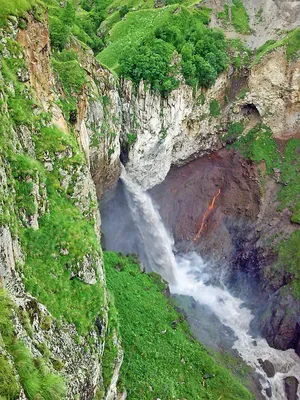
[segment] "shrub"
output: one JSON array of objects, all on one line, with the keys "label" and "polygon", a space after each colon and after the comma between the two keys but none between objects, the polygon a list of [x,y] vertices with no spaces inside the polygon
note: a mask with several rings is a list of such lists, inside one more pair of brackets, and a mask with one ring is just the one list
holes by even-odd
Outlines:
[{"label": "shrub", "polygon": [[151,88],[166,94],[178,86],[179,82],[172,76],[174,69],[171,65],[172,53],[172,47],[160,39],[155,39],[150,43],[143,44],[130,55],[120,60],[121,66],[121,74],[132,79],[134,83],[138,84],[142,80],[149,82]]},{"label": "shrub", "polygon": [[210,115],[214,117],[216,117],[220,115],[220,107],[219,102],[215,99],[210,102]]}]

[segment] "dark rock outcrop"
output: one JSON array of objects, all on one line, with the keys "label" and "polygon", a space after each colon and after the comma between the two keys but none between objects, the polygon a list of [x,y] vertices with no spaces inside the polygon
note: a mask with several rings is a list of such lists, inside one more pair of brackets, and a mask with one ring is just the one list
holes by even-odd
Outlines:
[{"label": "dark rock outcrop", "polygon": [[268,377],[270,378],[275,376],[275,371],[276,373],[273,363],[268,360],[257,359],[265,372],[267,376]]},{"label": "dark rock outcrop", "polygon": [[[259,187],[256,167],[241,157],[238,153],[231,150],[222,149],[209,155],[200,158],[183,167],[171,169],[165,181],[151,190],[151,194],[160,207],[160,213],[168,228],[172,231],[177,242],[177,246],[182,250],[194,248],[200,251],[202,255],[208,255],[216,260],[228,261],[236,246],[236,242],[241,241],[241,233],[245,234],[248,226],[254,223],[259,211]],[[213,209],[207,213],[208,209],[220,189],[220,194],[216,197]]]},{"label": "dark rock outcrop", "polygon": [[286,378],[285,379],[285,389],[286,395],[288,400],[297,400],[298,398],[297,393],[299,382],[295,377],[291,376]]}]

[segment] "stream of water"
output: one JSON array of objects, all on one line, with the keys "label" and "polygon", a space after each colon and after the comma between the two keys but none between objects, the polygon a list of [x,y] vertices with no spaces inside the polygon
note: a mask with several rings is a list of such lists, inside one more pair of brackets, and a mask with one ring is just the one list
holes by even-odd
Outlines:
[{"label": "stream of water", "polygon": [[[253,318],[251,311],[244,306],[242,300],[232,296],[226,288],[220,285],[220,287],[209,285],[210,277],[209,270],[199,255],[194,252],[174,256],[174,241],[167,231],[157,210],[153,204],[149,195],[131,179],[123,168],[121,178],[124,185],[127,202],[134,222],[139,232],[143,245],[143,249],[147,264],[169,282],[170,289],[173,294],[192,296],[196,301],[209,307],[223,324],[231,328],[237,337],[234,346],[247,364],[256,370],[259,376],[262,387],[262,394],[267,398],[283,400],[287,399],[284,386],[284,378],[293,376],[299,379],[300,375],[300,359],[293,350],[282,351],[271,348],[263,338],[253,338],[249,333],[250,322]],[[274,377],[268,378],[257,359],[268,360],[274,365],[276,373]],[[300,388],[298,388],[298,396],[300,396]],[[270,398],[270,388],[272,394]]]}]

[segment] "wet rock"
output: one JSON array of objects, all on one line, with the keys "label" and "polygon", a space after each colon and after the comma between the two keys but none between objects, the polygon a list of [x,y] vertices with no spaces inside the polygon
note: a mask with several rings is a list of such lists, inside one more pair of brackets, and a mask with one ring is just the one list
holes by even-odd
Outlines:
[{"label": "wet rock", "polygon": [[299,318],[300,312],[300,304],[291,293],[286,296],[281,295],[281,292],[285,289],[284,285],[282,288],[272,295],[270,297],[264,308],[262,309],[261,316],[256,319],[260,330],[271,346],[282,350],[286,350],[290,348],[294,348],[297,354],[300,354],[300,322]]},{"label": "wet rock", "polygon": [[270,378],[275,376],[275,368],[273,364],[268,360],[257,359],[267,376],[268,377]]},{"label": "wet rock", "polygon": [[[208,254],[218,260],[228,259],[236,247],[234,243],[239,241],[240,233],[245,234],[245,225],[249,221],[254,221],[258,213],[259,207],[259,186],[255,181],[257,174],[256,168],[252,169],[250,163],[232,151],[222,149],[211,154],[200,158],[180,168],[172,168],[164,182],[151,190],[151,194],[160,207],[160,213],[169,230],[173,232],[176,242],[181,242],[183,252],[190,246],[186,238],[194,239],[199,231],[200,227],[204,222],[202,232],[197,241],[193,241],[193,245],[203,254]],[[219,188],[222,192],[215,200],[213,208],[204,221],[202,220]],[[220,243],[219,237],[223,237]]]},{"label": "wet rock", "polygon": [[272,396],[272,391],[271,387],[269,387],[265,389],[265,394],[266,392],[267,397],[271,398]]},{"label": "wet rock", "polygon": [[297,400],[298,398],[297,393],[299,382],[294,376],[290,376],[290,377],[285,378],[284,382],[285,384],[285,389],[286,395],[288,400]]}]

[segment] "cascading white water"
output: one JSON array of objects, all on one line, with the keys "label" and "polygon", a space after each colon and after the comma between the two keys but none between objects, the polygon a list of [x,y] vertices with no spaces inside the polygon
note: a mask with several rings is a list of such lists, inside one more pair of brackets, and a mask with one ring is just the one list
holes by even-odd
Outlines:
[{"label": "cascading white water", "polygon": [[[239,299],[234,297],[223,287],[210,286],[208,269],[199,255],[193,252],[175,257],[173,250],[174,242],[164,226],[159,213],[154,206],[150,197],[142,188],[131,179],[123,167],[121,177],[125,187],[125,193],[129,208],[143,242],[144,252],[148,265],[169,282],[171,293],[192,296],[201,304],[208,305],[221,322],[233,330],[237,338],[234,345],[246,363],[257,371],[263,388],[262,393],[268,399],[265,389],[271,387],[273,400],[285,400],[284,378],[291,376],[300,377],[300,359],[293,350],[282,351],[271,348],[263,338],[253,339],[248,332],[250,323],[253,318],[250,310],[242,306],[243,302]],[[257,359],[269,360],[274,365],[276,373],[273,378],[268,378]],[[298,388],[298,396],[300,396],[300,388]]]}]

